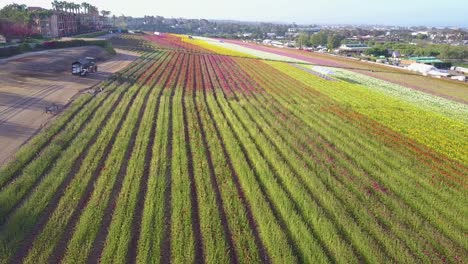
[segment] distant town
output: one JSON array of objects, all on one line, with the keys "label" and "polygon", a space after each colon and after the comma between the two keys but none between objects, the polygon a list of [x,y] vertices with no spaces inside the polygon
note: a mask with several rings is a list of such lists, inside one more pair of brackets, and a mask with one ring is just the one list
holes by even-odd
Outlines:
[{"label": "distant town", "polygon": [[[329,53],[379,63],[400,67],[407,67],[414,63],[428,65],[423,67],[419,66],[414,69],[424,74],[430,73],[447,77],[451,76],[448,70],[466,73],[468,66],[468,28],[414,26],[410,27],[395,26],[349,25],[299,25],[295,23],[274,23],[200,19],[172,18],[157,16],[132,17],[123,15],[117,16],[106,10],[100,10],[87,2],[79,4],[63,1],[55,1],[51,3],[53,9],[15,4],[7,5],[0,10],[0,42],[3,42],[3,48],[26,43],[30,45],[46,40],[74,36],[96,36],[113,32],[163,32],[240,40],[283,48],[293,48],[314,52]],[[0,56],[9,52],[0,52]]]}]

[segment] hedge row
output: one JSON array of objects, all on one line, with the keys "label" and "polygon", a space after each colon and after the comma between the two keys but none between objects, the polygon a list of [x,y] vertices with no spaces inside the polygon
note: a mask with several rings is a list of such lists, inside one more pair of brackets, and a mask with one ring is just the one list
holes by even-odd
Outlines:
[{"label": "hedge row", "polygon": [[70,40],[68,41],[47,41],[40,44],[35,44],[34,48],[27,44],[22,44],[18,46],[2,48],[0,48],[0,57],[6,57],[15,55],[20,54],[25,52],[52,49],[66,48],[71,47],[90,46],[94,45],[99,46],[107,50],[111,55],[116,53],[111,44],[111,43],[106,40],[93,40],[89,41],[85,40]]}]

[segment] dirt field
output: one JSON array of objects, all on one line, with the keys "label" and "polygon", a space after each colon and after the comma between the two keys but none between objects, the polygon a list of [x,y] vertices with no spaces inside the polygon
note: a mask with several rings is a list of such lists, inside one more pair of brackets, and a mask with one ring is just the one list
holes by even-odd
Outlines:
[{"label": "dirt field", "polygon": [[[28,53],[5,59],[0,60],[0,147],[0,166],[7,162],[20,146],[25,143],[28,139],[47,124],[56,114],[46,113],[46,108],[56,105],[60,112],[77,93],[94,85],[105,79],[115,72],[121,70],[138,56],[130,52],[119,50],[117,55],[111,56],[104,49],[97,47],[80,47]],[[96,57],[98,66],[98,73],[89,75],[85,77],[72,76],[70,72],[71,64],[74,60],[87,56]]]}]

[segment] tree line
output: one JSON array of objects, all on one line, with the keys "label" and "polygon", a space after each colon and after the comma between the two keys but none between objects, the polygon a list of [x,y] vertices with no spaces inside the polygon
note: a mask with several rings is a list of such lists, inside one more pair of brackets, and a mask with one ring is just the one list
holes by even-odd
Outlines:
[{"label": "tree line", "polygon": [[301,33],[298,38],[298,42],[300,46],[304,46],[309,47],[325,46],[329,49],[335,49],[339,47],[341,43],[345,38],[345,36],[337,32],[330,31],[324,30],[314,34]]},{"label": "tree line", "polygon": [[415,45],[414,44],[404,43],[387,42],[382,44],[376,44],[370,49],[365,52],[367,55],[380,56],[384,56],[388,55],[389,51],[399,51],[402,55],[409,56],[431,56],[436,57],[440,59],[455,60],[461,60],[465,61],[468,60],[468,46],[455,46],[447,44],[427,44],[422,42]]}]

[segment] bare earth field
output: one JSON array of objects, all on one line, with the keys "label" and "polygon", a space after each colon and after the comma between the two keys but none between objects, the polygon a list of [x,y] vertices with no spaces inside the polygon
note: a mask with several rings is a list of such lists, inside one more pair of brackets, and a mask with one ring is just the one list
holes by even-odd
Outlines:
[{"label": "bare earth field", "polygon": [[[78,93],[95,85],[126,66],[136,58],[136,54],[128,51],[118,50],[118,54],[114,56],[109,55],[105,50],[99,47],[84,47],[61,49],[28,53],[0,60],[0,147],[0,166],[9,160],[19,147],[23,144],[33,135],[46,125],[56,115],[45,112],[47,106],[57,105],[60,113]],[[75,60],[87,56],[96,57],[98,66],[98,73],[89,75],[85,77],[72,76],[70,72],[71,63]]]}]

